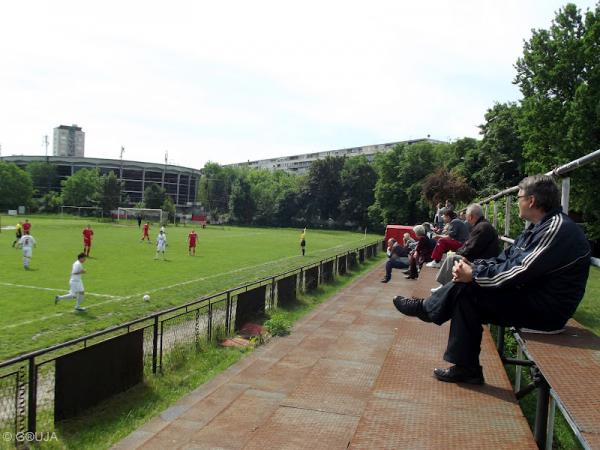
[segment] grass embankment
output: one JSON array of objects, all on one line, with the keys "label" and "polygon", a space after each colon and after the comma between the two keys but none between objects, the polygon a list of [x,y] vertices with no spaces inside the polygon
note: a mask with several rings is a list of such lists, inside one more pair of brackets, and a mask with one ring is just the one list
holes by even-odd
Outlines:
[{"label": "grass embankment", "polygon": [[[176,370],[172,370],[158,376],[151,376],[142,384],[99,405],[77,419],[62,422],[57,425],[58,442],[43,443],[40,448],[47,449],[100,449],[107,448],[132,432],[150,419],[163,411],[184,396],[244,357],[251,349],[227,349],[211,345],[198,352],[190,352],[189,357],[179,363]],[[377,257],[367,261],[345,275],[339,277],[332,283],[322,285],[316,290],[308,294],[301,295],[296,305],[288,309],[271,310],[270,314],[293,323],[302,317],[316,306],[329,298],[346,286],[360,275],[370,270],[383,259],[383,254],[379,253]]]}]

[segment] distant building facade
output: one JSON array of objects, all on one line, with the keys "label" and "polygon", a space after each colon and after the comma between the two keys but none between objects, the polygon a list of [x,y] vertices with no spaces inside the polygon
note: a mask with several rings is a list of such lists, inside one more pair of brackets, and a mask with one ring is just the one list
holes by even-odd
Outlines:
[{"label": "distant building facade", "polygon": [[53,156],[84,157],[85,138],[85,134],[82,130],[82,128],[76,125],[69,126],[61,125],[58,127],[54,128],[53,141]]},{"label": "distant building facade", "polygon": [[173,200],[176,206],[181,207],[190,206],[196,202],[198,185],[201,172],[196,169],[172,165],[122,160],[95,158],[71,157],[54,156],[50,157],[38,156],[12,156],[0,157],[1,161],[12,162],[23,168],[32,162],[48,162],[56,166],[59,179],[56,186],[51,188],[59,193],[61,189],[60,180],[66,179],[80,169],[97,169],[101,176],[112,171],[124,183],[122,192],[127,199],[130,206],[142,201],[146,187],[153,183],[163,187]]},{"label": "distant building facade", "polygon": [[366,156],[369,161],[373,160],[376,154],[390,150],[397,145],[410,145],[421,142],[442,143],[444,142],[428,138],[417,139],[387,143],[333,150],[267,159],[251,161],[226,165],[233,167],[246,167],[259,169],[278,170],[301,174],[307,172],[312,162],[329,157],[352,157],[362,155]]}]

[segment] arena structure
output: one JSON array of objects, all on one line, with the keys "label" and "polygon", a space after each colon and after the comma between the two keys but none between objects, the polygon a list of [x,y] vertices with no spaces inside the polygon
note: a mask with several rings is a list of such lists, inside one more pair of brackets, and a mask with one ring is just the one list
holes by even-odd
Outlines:
[{"label": "arena structure", "polygon": [[30,162],[47,162],[56,166],[59,178],[56,186],[50,188],[60,193],[60,180],[67,178],[80,169],[98,169],[99,173],[103,175],[113,171],[117,177],[123,181],[123,192],[127,197],[131,205],[143,201],[144,189],[152,183],[157,184],[165,188],[166,192],[170,195],[177,207],[183,207],[190,206],[196,202],[198,183],[201,174],[201,170],[185,167],[165,164],[115,159],[108,159],[88,157],[52,156],[29,156],[25,155],[19,156],[15,155],[0,157],[0,160],[14,163],[24,169]]}]

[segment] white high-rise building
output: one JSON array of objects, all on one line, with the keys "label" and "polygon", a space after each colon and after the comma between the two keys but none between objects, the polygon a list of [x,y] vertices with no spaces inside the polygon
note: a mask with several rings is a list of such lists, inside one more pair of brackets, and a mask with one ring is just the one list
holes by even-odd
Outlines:
[{"label": "white high-rise building", "polygon": [[61,125],[58,127],[54,128],[53,143],[53,156],[67,156],[84,157],[85,133],[81,130],[83,129],[75,124],[71,126]]}]

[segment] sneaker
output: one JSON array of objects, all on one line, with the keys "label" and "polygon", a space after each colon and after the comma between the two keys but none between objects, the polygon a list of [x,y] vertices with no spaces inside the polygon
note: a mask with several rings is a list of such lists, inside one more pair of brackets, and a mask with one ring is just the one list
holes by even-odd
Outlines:
[{"label": "sneaker", "polygon": [[404,270],[402,273],[405,275],[409,275],[410,274],[410,270]]},{"label": "sneaker", "polygon": [[430,262],[424,265],[427,267],[432,268],[440,268],[441,266],[441,262],[433,261]]},{"label": "sneaker", "polygon": [[418,317],[420,319],[425,322],[431,322],[426,312],[423,307],[423,299],[417,298],[411,298],[400,296],[396,296],[393,300],[394,305],[398,311],[408,316]]},{"label": "sneaker", "polygon": [[59,300],[59,296],[57,296],[59,295],[55,296],[54,301],[54,303],[56,306]]},{"label": "sneaker", "polygon": [[385,278],[384,278],[379,281],[382,283],[388,283],[390,280],[391,279]]},{"label": "sneaker", "polygon": [[86,308],[79,306],[80,307],[75,307],[75,311],[82,312],[86,311]]},{"label": "sneaker", "polygon": [[565,328],[562,328],[548,331],[531,329],[527,328],[521,328],[520,331],[524,333],[538,334],[547,335],[554,335],[563,333],[565,330]]},{"label": "sneaker", "polygon": [[456,383],[466,383],[480,385],[484,384],[484,379],[481,366],[470,367],[454,365],[446,369],[436,368],[433,373],[434,377],[441,381]]},{"label": "sneaker", "polygon": [[440,285],[440,286],[433,288],[430,289],[431,293],[434,293],[443,287],[443,285]]}]

